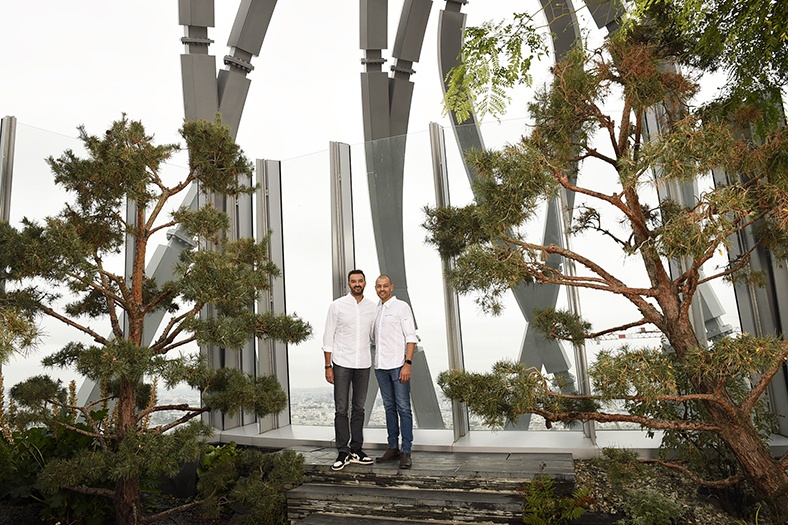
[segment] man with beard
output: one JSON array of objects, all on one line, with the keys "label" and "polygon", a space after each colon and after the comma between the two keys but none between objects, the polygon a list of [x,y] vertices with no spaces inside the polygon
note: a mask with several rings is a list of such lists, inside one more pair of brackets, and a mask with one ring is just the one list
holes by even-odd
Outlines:
[{"label": "man with beard", "polygon": [[348,462],[371,466],[373,460],[362,450],[363,438],[364,410],[371,366],[370,344],[373,334],[377,306],[369,299],[364,298],[363,294],[366,283],[364,273],[357,269],[349,272],[348,277],[349,294],[333,301],[329,308],[323,339],[326,381],[334,385],[335,417],[335,439],[338,452],[338,457],[332,465],[332,470],[342,470]]}]

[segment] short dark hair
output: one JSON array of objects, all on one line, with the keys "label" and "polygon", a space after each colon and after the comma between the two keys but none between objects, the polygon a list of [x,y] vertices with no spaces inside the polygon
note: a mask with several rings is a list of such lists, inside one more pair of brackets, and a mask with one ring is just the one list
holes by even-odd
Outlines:
[{"label": "short dark hair", "polygon": [[366,279],[363,271],[359,269],[353,269],[355,270],[351,270],[348,274],[348,281],[349,281],[352,275],[359,274],[365,279]]}]

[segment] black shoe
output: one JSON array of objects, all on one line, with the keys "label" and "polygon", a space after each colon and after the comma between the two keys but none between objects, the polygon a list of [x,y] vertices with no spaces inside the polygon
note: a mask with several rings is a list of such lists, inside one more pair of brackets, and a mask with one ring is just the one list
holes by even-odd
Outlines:
[{"label": "black shoe", "polygon": [[350,462],[355,464],[368,465],[373,464],[373,459],[366,454],[363,450],[360,449],[351,453],[350,458]]},{"label": "black shoe", "polygon": [[345,452],[339,452],[338,456],[335,462],[332,464],[331,469],[335,471],[342,470],[350,461],[350,455]]},{"label": "black shoe", "polygon": [[376,458],[376,462],[380,463],[390,461],[396,459],[400,457],[400,450],[397,448],[388,448],[384,454],[380,457]]},{"label": "black shoe", "polygon": [[401,452],[400,454],[399,469],[410,469],[412,465],[411,454],[406,452]]}]

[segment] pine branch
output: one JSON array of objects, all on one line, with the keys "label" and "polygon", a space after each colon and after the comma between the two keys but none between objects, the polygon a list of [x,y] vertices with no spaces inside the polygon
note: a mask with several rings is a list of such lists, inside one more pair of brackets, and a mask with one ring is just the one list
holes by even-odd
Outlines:
[{"label": "pine branch", "polygon": [[77,486],[63,487],[68,490],[79,493],[89,495],[100,496],[108,498],[113,499],[115,495],[114,491],[109,489],[97,488],[80,485],[81,486]]},{"label": "pine branch", "polygon": [[45,314],[58,320],[69,326],[70,326],[92,337],[94,341],[105,346],[110,343],[107,339],[91,329],[76,322],[60,314],[50,307],[41,305],[42,310]]},{"label": "pine branch", "polygon": [[752,388],[741,405],[741,410],[745,413],[750,414],[758,400],[763,394],[773,379],[780,370],[788,357],[788,340],[782,342],[783,350],[775,359],[771,368],[763,371],[758,381]]},{"label": "pine branch", "polygon": [[154,523],[174,514],[180,513],[193,508],[198,507],[202,504],[202,501],[194,501],[189,503],[174,507],[158,513],[145,517],[140,520],[141,524]]},{"label": "pine branch", "polygon": [[210,411],[210,407],[204,407],[200,408],[194,408],[194,412],[185,415],[180,418],[179,419],[167,424],[158,426],[151,429],[150,428],[150,432],[163,433],[170,429],[175,427],[188,421],[202,414],[202,413]]},{"label": "pine branch", "polygon": [[746,479],[743,475],[731,476],[722,480],[706,480],[697,476],[694,472],[679,464],[658,459],[645,459],[640,462],[655,464],[680,472],[686,476],[699,486],[718,489],[729,487],[740,483]]}]

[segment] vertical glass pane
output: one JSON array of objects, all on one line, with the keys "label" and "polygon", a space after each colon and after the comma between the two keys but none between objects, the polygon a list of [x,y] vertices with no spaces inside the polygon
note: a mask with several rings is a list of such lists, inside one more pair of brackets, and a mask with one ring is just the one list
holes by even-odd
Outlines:
[{"label": "vertical glass pane", "polygon": [[[511,292],[503,299],[503,312],[496,317],[482,311],[476,300],[478,296],[474,294],[460,297],[460,307],[464,360],[466,370],[481,373],[489,372],[495,363],[502,360],[521,361],[539,368],[550,375],[559,374],[576,379],[574,352],[572,346],[566,343],[547,342],[537,333],[528,333],[528,318],[532,317],[533,308],[553,307],[567,309],[567,298],[566,289],[526,286]],[[523,119],[513,119],[494,124],[484,124],[477,132],[473,126],[459,126],[456,130],[446,129],[447,166],[450,180],[451,204],[459,207],[473,201],[469,171],[462,152],[475,143],[474,150],[480,144],[486,149],[498,149],[507,144],[515,142],[526,132],[527,121]],[[543,242],[546,227],[556,228],[556,224],[546,222],[548,203],[544,203],[540,214],[524,227],[523,231],[533,242]],[[547,430],[543,420],[540,416],[523,417],[517,425],[505,427],[508,429],[529,430]],[[480,419],[470,414],[471,430],[486,428]],[[579,428],[556,425],[554,430],[579,430]]]},{"label": "vertical glass pane", "polygon": [[298,425],[333,425],[333,397],[331,385],[326,382],[323,365],[322,338],[327,309],[332,299],[332,263],[329,152],[323,151],[317,153],[284,161],[281,166],[284,255],[284,273],[287,313],[296,315],[310,323],[314,333],[311,338],[297,345],[289,344],[288,351],[292,423]]}]

